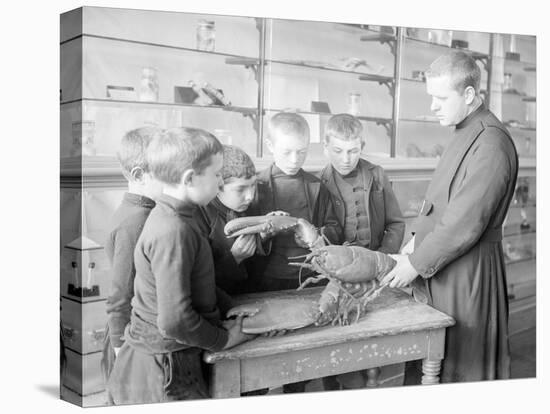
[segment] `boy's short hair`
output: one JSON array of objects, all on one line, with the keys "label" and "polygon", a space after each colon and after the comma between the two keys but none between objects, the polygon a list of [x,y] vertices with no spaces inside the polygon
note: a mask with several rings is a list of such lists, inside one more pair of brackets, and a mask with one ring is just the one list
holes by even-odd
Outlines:
[{"label": "boy's short hair", "polygon": [[270,118],[267,129],[268,139],[273,140],[273,131],[279,131],[283,133],[301,137],[309,140],[310,136],[310,128],[305,118],[299,114],[294,112],[279,112]]},{"label": "boy's short hair", "polygon": [[363,127],[360,121],[352,115],[348,114],[338,114],[331,116],[326,125],[324,136],[325,142],[329,142],[330,138],[334,138],[346,141],[351,141],[360,138],[363,142]]},{"label": "boy's short hair", "polygon": [[425,73],[426,78],[445,76],[450,76],[453,84],[453,88],[461,95],[468,86],[472,86],[477,94],[479,91],[481,75],[481,70],[471,55],[463,51],[454,51],[436,58]]},{"label": "boy's short hair", "polygon": [[149,172],[149,166],[147,161],[146,152],[147,149],[152,140],[162,132],[162,129],[154,126],[147,126],[131,130],[126,133],[121,140],[117,155],[118,160],[122,168],[122,172],[126,179],[132,180],[131,172],[134,168],[139,167],[145,172]]},{"label": "boy's short hair", "polygon": [[152,141],[147,152],[147,157],[150,169],[156,179],[166,184],[179,184],[185,171],[192,168],[197,174],[201,174],[211,163],[211,157],[217,154],[221,154],[223,150],[222,145],[214,135],[202,129],[185,127],[168,129]]},{"label": "boy's short hair", "polygon": [[224,183],[233,178],[241,178],[250,179],[256,175],[256,170],[253,161],[247,153],[240,148],[232,145],[223,145],[223,163],[222,176]]}]

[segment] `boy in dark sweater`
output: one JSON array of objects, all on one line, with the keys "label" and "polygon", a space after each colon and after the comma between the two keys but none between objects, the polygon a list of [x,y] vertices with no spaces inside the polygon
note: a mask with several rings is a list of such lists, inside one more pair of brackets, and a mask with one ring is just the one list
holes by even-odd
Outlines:
[{"label": "boy in dark sweater", "polygon": [[[319,173],[322,181],[330,191],[338,220],[344,231],[345,242],[390,254],[398,252],[403,240],[405,225],[400,208],[389,181],[381,167],[360,158],[361,152],[364,146],[363,127],[358,119],[348,114],[339,114],[331,117],[327,123],[324,140],[324,152],[330,163]],[[325,389],[337,389],[341,387],[348,389],[365,387],[366,381],[366,371],[357,372],[324,378]]]},{"label": "boy in dark sweater", "polygon": [[177,128],[168,131],[156,138],[149,146],[147,157],[153,176],[164,184],[163,190],[142,231],[134,253],[136,272],[131,319],[124,332],[125,341],[115,361],[107,389],[115,404],[159,402],[209,397],[201,360],[201,351],[226,349],[252,338],[241,331],[242,319],[221,322],[217,303],[214,266],[208,241],[193,219],[197,205],[206,205],[215,197],[221,184],[222,146],[214,136],[203,130],[192,128]]},{"label": "boy in dark sweater", "polygon": [[[268,123],[266,145],[273,155],[274,163],[265,170],[259,173],[258,180],[257,197],[254,207],[262,214],[277,211],[283,211],[294,217],[300,218],[314,225],[333,244],[341,244],[342,231],[334,212],[330,193],[318,178],[302,169],[307,155],[310,137],[309,127],[306,120],[298,113],[282,112],[273,116]],[[271,240],[271,247],[269,255],[264,257],[254,257],[255,271],[260,277],[260,291],[295,289],[299,286],[299,269],[288,265],[289,261],[288,257],[304,255],[310,252],[308,248],[317,240],[304,240],[305,230],[300,226],[295,235],[291,233],[275,235]],[[301,273],[304,278],[310,275],[305,271]]]},{"label": "boy in dark sweater", "polygon": [[216,197],[206,206],[198,207],[197,223],[207,236],[212,250],[216,275],[216,286],[230,295],[242,294],[252,290],[246,265],[246,260],[262,247],[258,236],[252,235],[242,235],[236,238],[228,238],[223,231],[227,222],[235,218],[245,216],[255,195],[256,189],[256,172],[254,164],[248,155],[241,149],[235,146],[224,145],[223,152],[223,167],[222,172],[223,186]]},{"label": "boy in dark sweater", "polygon": [[111,230],[105,242],[105,251],[110,262],[111,288],[106,302],[108,318],[103,351],[102,368],[105,382],[111,372],[115,357],[123,342],[123,334],[125,326],[130,320],[131,307],[130,302],[134,293],[135,268],[133,255],[136,244],[145,222],[155,204],[153,199],[159,196],[162,190],[161,184],[152,177],[145,157],[146,149],[153,138],[161,132],[159,128],[149,127],[142,127],[128,132],[122,139],[117,156],[120,163],[123,175],[128,182],[128,191],[124,194],[122,202],[115,212],[110,225]]}]

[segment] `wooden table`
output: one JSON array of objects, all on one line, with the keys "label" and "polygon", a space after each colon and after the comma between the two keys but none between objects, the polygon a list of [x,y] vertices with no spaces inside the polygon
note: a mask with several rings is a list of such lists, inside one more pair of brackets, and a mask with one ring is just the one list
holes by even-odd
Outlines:
[{"label": "wooden table", "polygon": [[[455,324],[453,318],[427,305],[417,302],[409,295],[398,289],[385,288],[368,306],[367,314],[354,324],[347,326],[306,327],[279,337],[259,337],[231,349],[217,352],[205,353],[204,360],[212,365],[210,383],[212,398],[237,397],[243,392],[264,388],[278,387],[284,384],[403,362],[422,359],[422,384],[434,384],[439,382],[439,374],[444,352],[445,328]],[[300,291],[269,292],[237,297],[238,303],[251,302],[261,297],[268,297],[302,295],[316,297],[320,294],[321,288],[313,288]]]}]

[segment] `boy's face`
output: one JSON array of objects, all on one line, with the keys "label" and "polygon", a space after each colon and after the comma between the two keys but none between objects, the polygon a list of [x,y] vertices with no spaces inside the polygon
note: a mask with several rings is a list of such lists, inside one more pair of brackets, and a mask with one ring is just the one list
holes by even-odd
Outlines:
[{"label": "boy's face", "polygon": [[362,147],[362,141],[360,137],[353,140],[349,141],[331,137],[328,142],[325,139],[324,150],[325,155],[333,167],[337,171],[343,176],[345,176],[352,172],[356,167],[360,158]]},{"label": "boy's face", "polygon": [[218,199],[227,207],[237,212],[243,212],[247,210],[254,198],[256,190],[256,176],[249,178],[230,178],[228,182],[224,183],[223,188],[217,195]]},{"label": "boy's face", "polygon": [[194,173],[188,187],[188,193],[190,198],[195,204],[202,205],[206,205],[216,197],[220,187],[223,183],[221,175],[221,171],[223,166],[223,155],[220,153],[211,156],[210,164],[200,174]]},{"label": "boy's face", "polygon": [[273,155],[275,165],[287,175],[296,175],[303,165],[306,159],[309,142],[309,137],[303,137],[285,133],[276,130],[271,133],[271,137],[266,142],[269,150]]}]

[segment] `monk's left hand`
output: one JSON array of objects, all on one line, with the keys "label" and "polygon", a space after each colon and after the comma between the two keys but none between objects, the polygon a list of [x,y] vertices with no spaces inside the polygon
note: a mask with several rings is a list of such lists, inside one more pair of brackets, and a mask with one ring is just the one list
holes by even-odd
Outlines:
[{"label": "monk's left hand", "polygon": [[393,269],[384,277],[381,280],[381,285],[387,285],[392,288],[395,287],[399,288],[404,287],[408,285],[418,276],[418,272],[414,268],[410,262],[408,255],[389,255],[397,262]]}]

